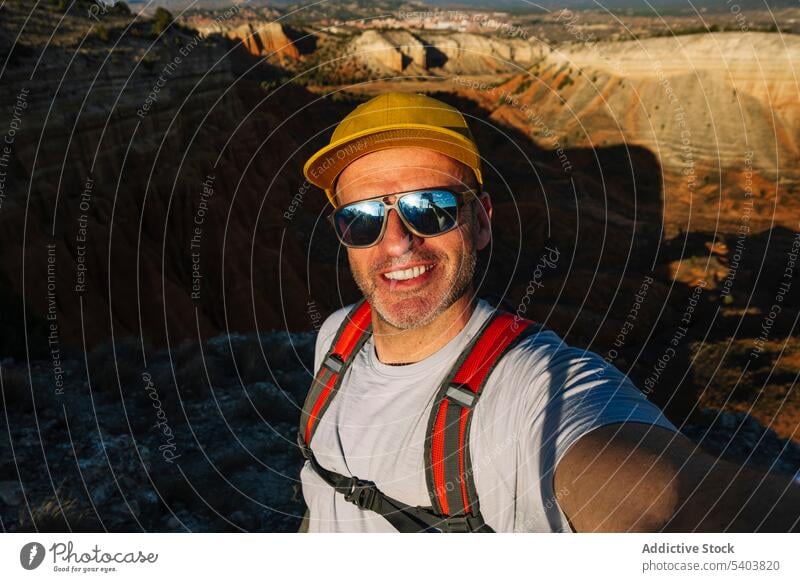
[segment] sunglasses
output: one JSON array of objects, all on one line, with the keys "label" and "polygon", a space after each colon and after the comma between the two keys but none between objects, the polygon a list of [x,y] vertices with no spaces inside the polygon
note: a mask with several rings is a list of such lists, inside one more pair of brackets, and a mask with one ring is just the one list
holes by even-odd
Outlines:
[{"label": "sunglasses", "polygon": [[[335,209],[328,217],[341,243],[350,248],[366,248],[377,244],[382,238],[386,227],[389,210],[394,209],[408,230],[420,237],[433,237],[449,232],[458,226],[458,209],[470,199],[479,195],[479,191],[468,189],[458,191],[443,187],[418,190],[384,195],[351,203]],[[392,196],[396,197],[395,202],[390,204],[386,201]]]}]

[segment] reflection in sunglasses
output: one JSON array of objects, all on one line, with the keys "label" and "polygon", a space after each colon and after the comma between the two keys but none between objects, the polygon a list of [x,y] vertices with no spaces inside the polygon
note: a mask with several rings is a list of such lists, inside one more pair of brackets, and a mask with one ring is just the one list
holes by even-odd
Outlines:
[{"label": "reflection in sunglasses", "polygon": [[[454,192],[445,188],[432,189],[387,195],[380,198],[355,202],[339,208],[329,217],[341,242],[347,246],[364,248],[376,244],[381,238],[385,229],[389,210],[396,210],[407,228],[416,235],[426,237],[442,234],[454,228],[458,222],[458,208],[465,202],[467,195],[474,195],[475,191]],[[391,196],[397,196],[392,204],[385,201]]]}]

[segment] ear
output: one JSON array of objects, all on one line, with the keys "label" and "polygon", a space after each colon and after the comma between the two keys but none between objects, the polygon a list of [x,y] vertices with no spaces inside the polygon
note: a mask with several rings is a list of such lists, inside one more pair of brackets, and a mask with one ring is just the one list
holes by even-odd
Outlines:
[{"label": "ear", "polygon": [[474,211],[477,212],[477,222],[475,234],[475,238],[476,250],[481,250],[487,246],[491,240],[491,222],[493,209],[491,199],[488,192],[483,191],[478,198],[480,205],[474,206]]}]

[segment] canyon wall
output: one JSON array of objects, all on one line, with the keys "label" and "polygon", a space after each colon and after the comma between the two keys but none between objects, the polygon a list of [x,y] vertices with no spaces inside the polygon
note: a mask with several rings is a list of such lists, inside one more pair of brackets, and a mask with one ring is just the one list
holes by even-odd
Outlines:
[{"label": "canyon wall", "polygon": [[546,145],[556,140],[573,148],[635,144],[655,152],[664,170],[667,223],[688,225],[690,201],[695,200],[693,218],[706,224],[719,215],[723,230],[736,230],[745,199],[754,199],[753,219],[763,227],[774,221],[795,229],[800,200],[800,113],[797,74],[800,67],[800,39],[793,35],[730,32],[563,46],[551,52],[529,69],[495,88],[468,92],[493,112],[493,118],[512,124]]}]

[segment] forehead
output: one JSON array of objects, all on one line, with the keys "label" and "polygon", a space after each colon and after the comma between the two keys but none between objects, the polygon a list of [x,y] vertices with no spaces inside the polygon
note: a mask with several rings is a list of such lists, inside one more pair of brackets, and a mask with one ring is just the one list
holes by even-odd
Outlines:
[{"label": "forehead", "polygon": [[429,187],[451,185],[460,186],[470,178],[472,170],[464,164],[434,150],[416,147],[403,147],[375,151],[356,159],[341,172],[336,182],[335,195],[339,205],[388,193],[407,191]]}]

